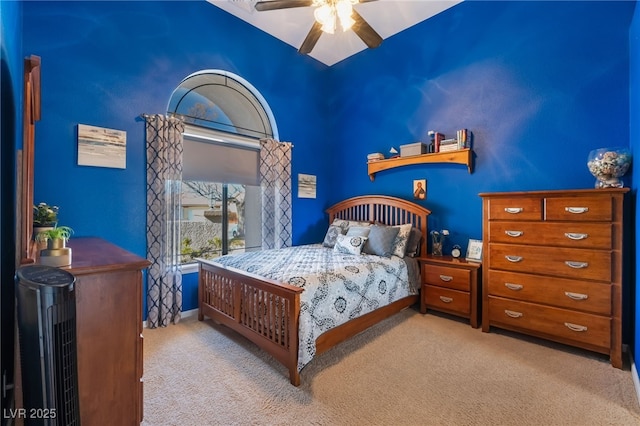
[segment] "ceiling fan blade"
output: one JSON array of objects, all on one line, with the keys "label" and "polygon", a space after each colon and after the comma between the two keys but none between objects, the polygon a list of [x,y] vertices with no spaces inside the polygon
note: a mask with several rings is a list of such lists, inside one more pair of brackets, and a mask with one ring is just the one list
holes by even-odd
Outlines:
[{"label": "ceiling fan blade", "polygon": [[283,9],[289,8],[304,7],[311,6],[314,2],[311,0],[271,0],[267,1],[258,1],[255,5],[255,9],[258,11],[265,11]]},{"label": "ceiling fan blade", "polygon": [[373,48],[377,47],[381,44],[383,40],[381,36],[366,22],[358,12],[354,8],[352,16],[355,21],[354,25],[352,26],[352,30],[356,33],[369,48]]},{"label": "ceiling fan blade", "polygon": [[319,38],[322,33],[322,25],[316,21],[307,35],[305,39],[299,49],[298,52],[302,54],[307,54],[311,52],[315,46]]}]

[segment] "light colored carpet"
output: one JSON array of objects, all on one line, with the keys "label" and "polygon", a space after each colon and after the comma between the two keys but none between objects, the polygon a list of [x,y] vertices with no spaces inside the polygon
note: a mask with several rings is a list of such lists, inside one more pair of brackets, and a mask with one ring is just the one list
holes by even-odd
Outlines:
[{"label": "light colored carpet", "polygon": [[621,370],[611,367],[606,357],[498,330],[487,333],[472,328],[464,321],[436,314],[423,315],[409,308],[319,356],[302,370],[300,388],[290,385],[285,368],[249,342],[210,320],[199,322],[193,317],[166,328],[144,330],[144,426],[169,425],[577,425],[640,425],[640,410],[629,367]]}]

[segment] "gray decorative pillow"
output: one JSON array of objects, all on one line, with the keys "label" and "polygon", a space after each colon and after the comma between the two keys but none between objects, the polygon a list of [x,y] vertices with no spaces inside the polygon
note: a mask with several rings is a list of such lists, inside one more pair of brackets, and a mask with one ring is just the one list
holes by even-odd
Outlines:
[{"label": "gray decorative pillow", "polygon": [[332,248],[335,246],[336,240],[339,235],[343,235],[346,233],[346,229],[336,225],[330,225],[325,236],[324,240],[322,244],[325,247]]},{"label": "gray decorative pillow", "polygon": [[393,244],[400,228],[387,226],[373,225],[370,232],[367,240],[363,249],[363,253],[372,254],[385,257],[391,257],[392,254]]},{"label": "gray decorative pillow", "polygon": [[338,235],[336,241],[335,245],[333,249],[336,253],[360,255],[363,247],[367,239],[366,237],[356,236]]},{"label": "gray decorative pillow", "polygon": [[355,236],[368,237],[369,233],[370,233],[371,227],[369,226],[350,226],[346,234],[348,236]]},{"label": "gray decorative pillow", "polygon": [[422,234],[420,230],[416,228],[412,228],[410,234],[407,245],[406,250],[406,255],[411,257],[415,257],[419,256],[420,247],[420,243],[422,236]]}]

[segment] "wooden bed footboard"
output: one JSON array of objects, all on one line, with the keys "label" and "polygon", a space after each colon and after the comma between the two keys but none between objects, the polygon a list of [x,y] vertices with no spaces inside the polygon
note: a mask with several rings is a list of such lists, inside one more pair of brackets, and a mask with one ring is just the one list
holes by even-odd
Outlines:
[{"label": "wooden bed footboard", "polygon": [[201,260],[199,264],[199,300],[198,319],[203,320],[205,316],[236,331],[270,354],[289,370],[290,382],[297,387],[300,383],[300,376],[297,369],[298,355],[298,324],[300,308],[300,294],[303,289],[260,277],[215,263]]}]

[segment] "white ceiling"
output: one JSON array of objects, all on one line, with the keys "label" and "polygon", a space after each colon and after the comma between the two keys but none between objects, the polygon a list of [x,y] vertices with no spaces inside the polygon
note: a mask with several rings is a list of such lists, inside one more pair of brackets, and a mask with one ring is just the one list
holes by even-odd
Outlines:
[{"label": "white ceiling", "polygon": [[[253,8],[257,0],[206,0],[215,6],[239,18],[294,47],[298,49],[303,42],[314,22],[313,7],[302,7],[258,12]],[[463,0],[377,0],[355,5],[358,12],[374,29],[383,39],[387,38],[429,18],[461,2]],[[367,47],[353,31],[342,32],[337,30],[333,35],[323,33],[309,56],[329,66],[338,62],[367,48]]]}]

